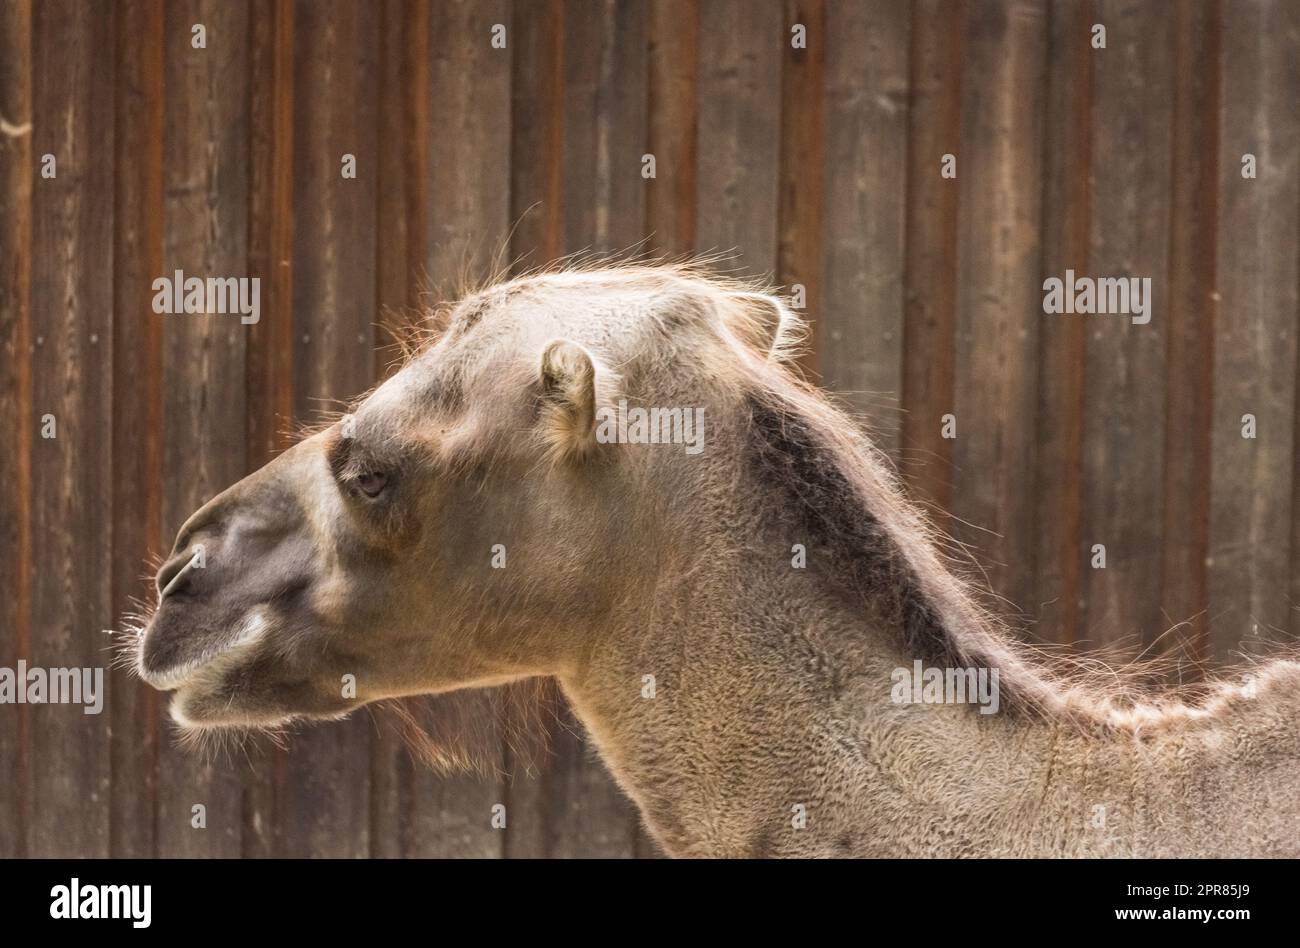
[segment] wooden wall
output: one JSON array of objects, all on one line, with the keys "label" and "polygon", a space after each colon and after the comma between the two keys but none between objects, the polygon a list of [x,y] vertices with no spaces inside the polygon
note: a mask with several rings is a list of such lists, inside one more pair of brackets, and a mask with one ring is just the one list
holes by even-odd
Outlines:
[{"label": "wooden wall", "polygon": [[[106,665],[105,635],[147,588],[141,577],[191,509],[283,448],[292,427],[368,387],[388,366],[379,318],[412,319],[431,287],[448,290],[503,260],[531,266],[577,250],[736,251],[736,267],[806,287],[813,345],[805,365],[870,423],[917,493],[983,562],[990,583],[1041,640],[1216,661],[1300,635],[1300,362],[1300,4],[1290,0],[625,0],[486,0],[459,2],[304,0],[3,0],[0,4],[0,428],[8,434],[0,459],[0,665]],[[559,724],[544,773],[515,783],[431,776],[365,717],[300,733],[287,748],[205,762],[172,744],[157,694],[113,672],[106,711],[96,718],[73,707],[0,707],[0,855],[653,855],[633,813],[574,730]],[[154,315],[150,282],[173,271],[262,278],[262,321]],[[1044,315],[1042,281],[1065,272],[1152,278],[1153,319]],[[510,830],[489,828],[493,803],[508,802]],[[190,829],[192,804],[208,806],[208,829]],[[807,26],[807,48],[791,48],[791,25]],[[340,177],[342,155],[356,156],[357,178]],[[44,415],[57,417],[57,439],[40,437]],[[655,154],[657,177],[642,179],[642,155]],[[195,23],[207,27],[206,50],[190,45]],[[1258,437],[1242,438],[1242,415],[1255,415]],[[1093,544],[1106,545],[1106,569],[1092,568]],[[956,179],[939,175],[944,154],[956,157]],[[1092,48],[1093,24],[1106,26],[1106,49]],[[492,48],[493,25],[506,26],[507,48]],[[1242,177],[1242,155],[1255,155],[1257,178]],[[45,154],[56,157],[57,177],[40,176]]]}]

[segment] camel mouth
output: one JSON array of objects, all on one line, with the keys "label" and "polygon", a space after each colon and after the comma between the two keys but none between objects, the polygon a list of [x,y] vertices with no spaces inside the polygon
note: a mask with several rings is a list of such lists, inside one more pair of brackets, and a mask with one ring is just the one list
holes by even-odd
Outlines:
[{"label": "camel mouth", "polygon": [[156,690],[167,692],[178,692],[202,680],[218,679],[238,663],[238,659],[255,647],[267,634],[268,622],[260,611],[254,610],[242,620],[229,640],[212,645],[193,657],[171,663],[161,668],[151,667],[147,654],[157,617],[141,637],[136,665],[140,678]]}]

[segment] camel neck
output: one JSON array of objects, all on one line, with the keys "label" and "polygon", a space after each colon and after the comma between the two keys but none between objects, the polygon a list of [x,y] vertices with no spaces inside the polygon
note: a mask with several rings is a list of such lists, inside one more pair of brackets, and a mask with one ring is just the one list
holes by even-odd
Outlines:
[{"label": "camel neck", "polygon": [[[989,714],[979,701],[928,701],[923,687],[900,702],[900,676],[917,672],[915,662],[891,644],[893,637],[827,597],[807,596],[769,576],[770,583],[728,601],[666,595],[655,605],[655,619],[611,636],[581,673],[564,679],[564,689],[613,770],[666,850],[674,855],[777,856],[1003,856],[1245,854],[1275,851],[1268,841],[1226,831],[1215,802],[1227,798],[1260,811],[1256,825],[1281,830],[1297,820],[1296,801],[1286,803],[1288,815],[1265,813],[1285,784],[1282,776],[1259,774],[1247,753],[1252,741],[1268,738],[1268,726],[1240,715],[1152,732],[1105,730],[1005,706]],[[1296,760],[1294,736],[1286,751]]]},{"label": "camel neck", "polygon": [[[659,590],[654,609],[605,641],[579,673],[563,678],[564,690],[624,789],[633,797],[660,843],[673,855],[889,855],[933,849],[936,831],[957,841],[969,834],[958,825],[984,826],[1017,807],[1010,793],[1033,794],[1033,774],[1046,765],[1025,763],[1029,754],[1046,749],[1047,735],[972,706],[959,708],[895,702],[893,671],[916,666],[883,646],[887,635],[863,626],[848,604],[783,583],[777,571],[729,600]],[[910,770],[914,757],[945,773],[933,782]],[[990,805],[972,805],[961,787],[985,786]]]}]

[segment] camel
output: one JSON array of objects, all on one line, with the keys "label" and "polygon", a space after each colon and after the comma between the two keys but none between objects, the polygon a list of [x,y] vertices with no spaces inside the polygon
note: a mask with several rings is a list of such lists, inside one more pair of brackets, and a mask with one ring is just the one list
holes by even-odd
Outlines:
[{"label": "camel", "polygon": [[[369,703],[552,677],[653,836],[669,855],[715,857],[1300,856],[1300,662],[1282,657],[1188,695],[1125,693],[1114,678],[1063,668],[1007,631],[855,421],[792,370],[801,322],[778,294],[688,265],[624,264],[535,273],[487,286],[448,308],[444,328],[344,415],[212,499],[186,520],[157,576],[158,604],[129,646],[144,682],[172,693],[170,715],[184,733],[281,727],[290,721],[335,719]],[[598,421],[620,403],[695,417],[701,450]]]}]

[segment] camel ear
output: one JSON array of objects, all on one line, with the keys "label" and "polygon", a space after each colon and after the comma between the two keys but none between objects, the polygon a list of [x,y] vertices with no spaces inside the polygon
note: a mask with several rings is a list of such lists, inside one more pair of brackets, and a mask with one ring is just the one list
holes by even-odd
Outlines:
[{"label": "camel ear", "polygon": [[753,292],[743,292],[736,294],[743,306],[745,315],[740,327],[741,335],[762,354],[769,355],[776,353],[783,343],[788,342],[799,322],[780,297],[772,294]]},{"label": "camel ear", "polygon": [[557,457],[582,457],[595,447],[596,367],[591,357],[583,347],[566,340],[555,340],[548,344],[543,353],[541,365],[541,417],[542,435]]}]

